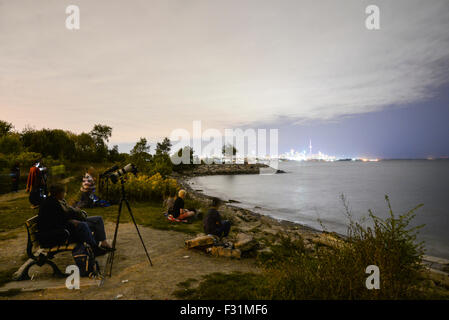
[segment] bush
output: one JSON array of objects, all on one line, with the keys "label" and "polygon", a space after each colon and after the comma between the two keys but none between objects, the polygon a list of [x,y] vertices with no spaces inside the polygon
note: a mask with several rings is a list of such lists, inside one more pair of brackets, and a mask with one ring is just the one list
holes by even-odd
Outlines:
[{"label": "bush", "polygon": [[[421,293],[418,289],[421,279],[420,273],[423,269],[421,262],[423,251],[422,243],[416,243],[416,235],[418,227],[409,227],[415,212],[421,205],[398,217],[393,214],[388,197],[386,196],[390,217],[384,220],[377,217],[370,211],[369,216],[372,223],[372,227],[366,227],[350,218],[348,229],[348,238],[337,247],[316,247],[316,255],[306,254],[303,247],[284,239],[279,246],[273,248],[274,260],[280,262],[269,264],[265,263],[271,284],[271,298],[278,299],[396,299],[417,298]],[[367,290],[365,283],[367,276],[365,270],[368,265],[377,265],[380,270],[381,290]]]},{"label": "bush", "polygon": [[[176,180],[171,178],[164,179],[159,172],[151,176],[140,174],[136,177],[130,174],[126,175],[126,181],[125,188],[128,199],[137,201],[162,200],[165,193],[168,192],[176,192],[179,188]],[[121,193],[120,181],[115,184],[109,184],[109,198],[119,200]],[[100,191],[100,198],[106,198],[106,190],[104,189]]]},{"label": "bush", "polygon": [[0,149],[3,154],[17,154],[21,152],[23,148],[20,140],[20,136],[17,134],[8,134],[10,135],[5,135],[1,137],[0,138]]}]

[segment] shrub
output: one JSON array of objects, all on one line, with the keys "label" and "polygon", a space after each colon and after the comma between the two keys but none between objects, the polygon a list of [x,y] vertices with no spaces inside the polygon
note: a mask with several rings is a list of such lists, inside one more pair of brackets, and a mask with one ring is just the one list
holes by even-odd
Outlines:
[{"label": "shrub", "polygon": [[[176,180],[171,178],[164,178],[158,173],[151,176],[140,174],[136,177],[130,174],[126,175],[126,181],[125,188],[128,199],[138,201],[161,200],[166,192],[176,192],[179,188]],[[121,191],[120,181],[115,184],[109,184],[109,199],[120,199]],[[106,197],[104,189],[100,191],[100,197]]]},{"label": "shrub", "polygon": [[23,148],[20,140],[20,136],[17,134],[8,134],[10,135],[5,135],[1,137],[0,138],[0,149],[3,154],[17,154],[21,152]]},{"label": "shrub", "polygon": [[[410,227],[410,223],[420,205],[406,213],[397,217],[393,213],[388,196],[385,197],[389,210],[389,217],[384,220],[376,216],[369,210],[369,216],[373,226],[366,227],[361,223],[355,222],[350,218],[348,229],[348,238],[337,247],[317,247],[314,255],[305,253],[303,247],[285,239],[277,246],[273,247],[274,260],[279,262],[269,264],[265,263],[271,284],[271,298],[278,299],[396,299],[415,298],[422,293],[418,289],[421,279],[420,273],[423,269],[421,262],[423,251],[422,243],[416,243],[416,235],[418,227]],[[365,283],[367,276],[365,270],[368,265],[377,265],[380,270],[380,290],[367,290]]]}]

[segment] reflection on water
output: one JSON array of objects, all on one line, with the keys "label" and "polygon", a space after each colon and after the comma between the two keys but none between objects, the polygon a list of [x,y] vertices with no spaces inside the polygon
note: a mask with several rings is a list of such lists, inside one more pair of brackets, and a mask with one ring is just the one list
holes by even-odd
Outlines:
[{"label": "reflection on water", "polygon": [[241,201],[237,205],[281,219],[293,221],[320,229],[319,219],[323,222],[327,229],[345,234],[346,230],[346,218],[341,198],[342,193],[349,203],[353,215],[356,219],[367,215],[368,209],[373,209],[376,216],[387,217],[388,213],[384,196],[389,195],[395,214],[404,213],[422,202],[425,206],[418,211],[414,224],[427,224],[421,231],[420,240],[425,240],[428,254],[449,258],[449,194],[449,161],[401,160],[369,162],[281,162],[280,167],[287,174],[265,175],[231,175],[196,177],[191,180],[195,189],[203,189],[206,194],[218,196],[227,200],[231,199]]}]

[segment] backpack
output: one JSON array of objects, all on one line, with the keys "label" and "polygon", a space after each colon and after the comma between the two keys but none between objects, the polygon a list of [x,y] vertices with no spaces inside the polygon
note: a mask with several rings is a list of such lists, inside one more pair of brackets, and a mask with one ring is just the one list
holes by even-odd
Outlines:
[{"label": "backpack", "polygon": [[99,265],[95,258],[93,250],[87,243],[79,243],[72,251],[72,255],[74,259],[76,264],[78,267],[80,272],[80,276],[85,277],[94,278],[100,275],[100,270]]}]

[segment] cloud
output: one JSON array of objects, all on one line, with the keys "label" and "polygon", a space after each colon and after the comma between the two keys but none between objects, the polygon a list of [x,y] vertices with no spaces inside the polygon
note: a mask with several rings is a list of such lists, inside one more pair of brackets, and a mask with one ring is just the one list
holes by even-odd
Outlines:
[{"label": "cloud", "polygon": [[[389,107],[422,101],[432,96],[434,89],[447,81],[449,54],[449,2],[444,0],[422,1],[319,1],[267,1],[257,0],[235,1],[160,1],[111,2],[107,1],[78,1],[81,12],[81,31],[65,30],[65,5],[59,1],[36,2],[28,1],[0,2],[0,109],[2,117],[20,127],[28,123],[40,127],[63,127],[77,132],[89,130],[94,123],[106,123],[114,127],[112,140],[117,142],[136,141],[140,136],[157,137],[168,135],[175,128],[191,128],[192,120],[202,120],[205,126],[221,128],[256,122],[269,122],[281,116],[300,120],[334,119],[342,116],[378,111]],[[365,6],[374,3],[380,7],[381,30],[371,32],[365,28]]]}]

